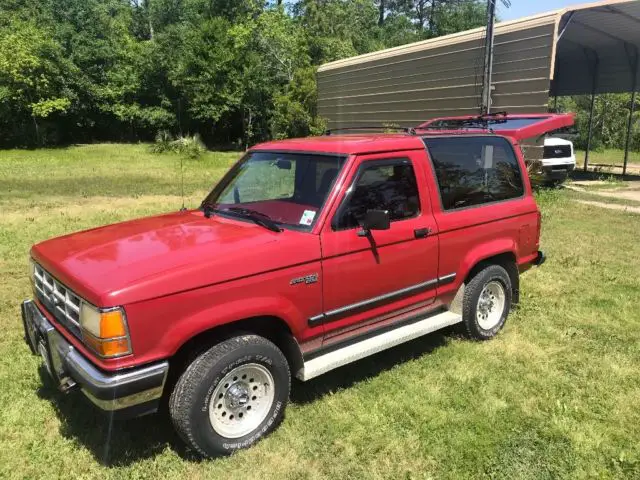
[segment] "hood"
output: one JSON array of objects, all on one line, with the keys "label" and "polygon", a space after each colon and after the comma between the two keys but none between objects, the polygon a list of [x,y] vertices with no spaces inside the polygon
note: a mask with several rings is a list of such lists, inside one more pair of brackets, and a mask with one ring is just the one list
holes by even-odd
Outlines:
[{"label": "hood", "polygon": [[285,230],[279,234],[252,223],[218,216],[205,218],[202,212],[195,210],[151,217],[120,223],[55,238],[35,245],[32,249],[32,257],[55,277],[89,302],[102,307],[120,305],[222,282],[317,259],[320,252],[318,236],[312,234]]}]

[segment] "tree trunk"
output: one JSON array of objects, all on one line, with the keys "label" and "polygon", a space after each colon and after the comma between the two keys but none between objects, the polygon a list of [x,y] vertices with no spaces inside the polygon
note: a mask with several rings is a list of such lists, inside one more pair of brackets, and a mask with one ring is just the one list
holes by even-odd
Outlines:
[{"label": "tree trunk", "polygon": [[36,143],[39,146],[41,146],[40,136],[39,131],[39,127],[35,115],[32,115],[32,117],[35,129]]},{"label": "tree trunk", "polygon": [[426,1],[422,0],[415,3],[416,15],[419,25],[421,31],[424,29],[425,25],[425,17]]},{"label": "tree trunk", "polygon": [[431,2],[429,18],[428,25],[429,33],[430,31],[430,36],[434,36],[435,21],[435,17],[436,7],[437,0],[432,0]]},{"label": "tree trunk", "polygon": [[249,149],[251,139],[252,135],[253,125],[253,119],[254,121],[252,109],[244,109],[243,120],[243,126],[245,141],[245,151]]},{"label": "tree trunk", "polygon": [[154,36],[154,31],[151,14],[150,7],[151,0],[145,0],[145,4],[144,2],[147,18],[149,31],[150,39],[153,40]]},{"label": "tree trunk", "polygon": [[385,18],[385,10],[386,4],[385,0],[380,0],[379,9],[379,13],[378,24],[379,26],[383,26]]}]

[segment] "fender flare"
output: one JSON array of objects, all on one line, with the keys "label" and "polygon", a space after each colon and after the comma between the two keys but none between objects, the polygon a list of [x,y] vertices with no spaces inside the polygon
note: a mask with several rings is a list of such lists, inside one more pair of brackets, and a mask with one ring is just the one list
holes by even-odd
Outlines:
[{"label": "fender flare", "polygon": [[265,297],[254,297],[249,301],[236,301],[219,304],[202,310],[192,315],[181,318],[166,331],[160,341],[161,348],[173,355],[184,345],[197,336],[211,330],[240,321],[253,318],[267,317],[280,319],[287,326],[295,340],[301,327],[306,321],[304,317],[291,301],[283,298]]},{"label": "fender flare", "polygon": [[459,277],[460,281],[458,287],[464,283],[470,273],[478,264],[487,259],[499,255],[508,254],[513,255],[514,259],[517,259],[517,246],[514,240],[510,238],[504,237],[499,238],[477,245],[467,253],[460,265]]}]

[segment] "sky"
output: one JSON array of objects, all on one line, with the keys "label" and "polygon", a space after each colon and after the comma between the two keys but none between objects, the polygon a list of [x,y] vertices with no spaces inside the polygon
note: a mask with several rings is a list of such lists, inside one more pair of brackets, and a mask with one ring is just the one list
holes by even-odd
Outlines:
[{"label": "sky", "polygon": [[591,0],[510,0],[511,7],[507,9],[503,4],[501,0],[497,0],[498,16],[500,20],[510,20],[558,9],[573,5],[585,4]]}]

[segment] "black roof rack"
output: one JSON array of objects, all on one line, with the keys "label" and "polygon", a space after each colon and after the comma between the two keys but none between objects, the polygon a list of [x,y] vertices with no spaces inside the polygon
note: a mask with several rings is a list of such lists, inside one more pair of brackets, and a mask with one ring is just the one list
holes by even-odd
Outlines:
[{"label": "black roof rack", "polygon": [[495,133],[493,129],[489,126],[489,122],[494,123],[506,123],[507,111],[502,111],[500,112],[492,112],[474,117],[464,118],[445,118],[440,120],[441,125],[430,125],[416,128],[419,130],[451,130],[462,129],[466,130],[471,129],[478,129],[492,133]]},{"label": "black roof rack", "polygon": [[[477,129],[483,131],[488,131],[492,133],[494,132],[492,128],[487,126],[481,125],[465,124],[461,123],[458,125],[444,125],[432,126],[416,127],[416,131],[429,130],[445,130],[447,131],[461,129],[459,130],[464,130]],[[452,120],[452,122],[456,122],[456,120]]]},{"label": "black roof rack", "polygon": [[364,126],[362,127],[349,127],[329,129],[325,130],[324,135],[328,136],[338,131],[351,131],[374,130],[385,130],[383,131],[391,130],[395,130],[402,131],[408,134],[414,135],[416,133],[414,128],[408,127],[398,127],[376,126]]}]

